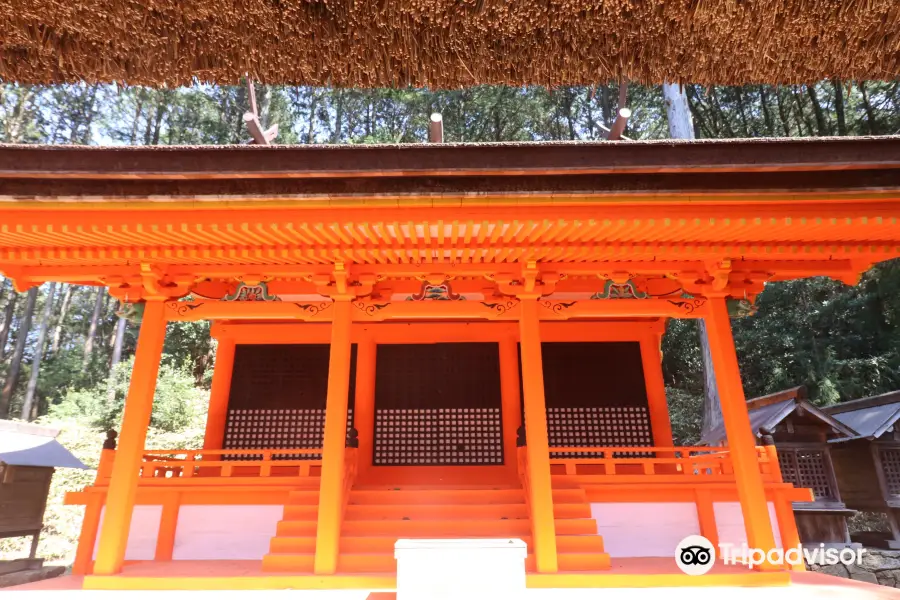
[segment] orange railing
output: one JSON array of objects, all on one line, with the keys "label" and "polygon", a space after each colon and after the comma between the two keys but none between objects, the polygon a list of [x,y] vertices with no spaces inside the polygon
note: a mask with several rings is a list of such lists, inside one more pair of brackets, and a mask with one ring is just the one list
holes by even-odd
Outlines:
[{"label": "orange railing", "polygon": [[[734,473],[730,451],[724,447],[554,447],[550,451],[550,465],[554,474],[577,475],[595,475],[618,480],[677,480],[734,481]],[[780,481],[780,472],[777,461],[777,455],[766,447],[757,447],[757,462],[764,481]]]},{"label": "orange railing", "polygon": [[[153,480],[166,479],[173,483],[199,479],[273,478],[290,477],[308,477],[321,467],[322,448],[314,449],[231,449],[213,450],[209,449],[195,450],[145,450],[140,468],[140,478]],[[97,479],[98,483],[109,479],[114,451],[104,451]]]}]

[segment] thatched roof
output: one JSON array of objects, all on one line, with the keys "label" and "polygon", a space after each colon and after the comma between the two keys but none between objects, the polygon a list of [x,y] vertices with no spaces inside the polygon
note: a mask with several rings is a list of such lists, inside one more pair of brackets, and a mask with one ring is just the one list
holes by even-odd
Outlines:
[{"label": "thatched roof", "polygon": [[646,83],[678,80],[701,84],[800,83],[834,76],[843,79],[891,79],[900,75],[900,5],[894,0],[556,0],[541,2],[526,0],[210,0],[137,2],[122,0],[3,0],[0,4],[0,78],[25,83],[118,81],[130,84],[176,85],[202,81],[233,85],[245,72],[263,83],[375,87],[417,86],[447,88],[480,84],[594,84],[623,78]]}]

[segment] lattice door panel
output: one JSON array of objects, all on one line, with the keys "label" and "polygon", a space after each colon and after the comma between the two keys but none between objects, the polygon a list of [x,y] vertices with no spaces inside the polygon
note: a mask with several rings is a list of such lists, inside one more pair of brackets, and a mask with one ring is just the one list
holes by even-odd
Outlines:
[{"label": "lattice door panel", "polygon": [[[325,409],[298,409],[234,409],[229,411],[225,433],[223,449],[294,449],[319,448],[323,447]],[[276,460],[321,460],[321,454],[305,454],[299,455],[279,454],[272,457]],[[353,426],[353,408],[348,408],[347,433]],[[227,459],[245,459],[252,460],[261,456],[227,455]]]},{"label": "lattice door panel", "polygon": [[824,450],[797,448],[777,449],[778,458],[783,480],[801,488],[809,488],[813,490],[815,500],[835,500],[836,496],[833,484]]},{"label": "lattice door panel", "polygon": [[[596,406],[592,407],[547,408],[549,446],[554,447],[645,447],[654,446],[647,407],[625,406]],[[555,458],[582,457],[600,457],[600,453],[564,453],[554,452],[550,455]],[[646,457],[651,453],[623,453],[614,453],[614,457]]]},{"label": "lattice door panel", "polygon": [[900,495],[900,449],[881,449],[879,453],[881,460],[882,468],[887,488],[888,494],[894,496]]},{"label": "lattice door panel", "polygon": [[[269,345],[243,345],[237,345],[229,398],[229,407],[223,445],[225,449],[289,449],[321,448],[323,443],[325,412],[328,384],[329,346],[325,344]],[[348,431],[353,425],[356,349],[353,345],[351,353],[351,366],[348,400]],[[275,455],[278,459],[310,460],[321,459],[320,455]],[[239,459],[242,455],[233,455],[228,458]]]},{"label": "lattice door panel", "polygon": [[441,343],[417,345],[381,345],[377,353],[374,448],[373,464],[378,466],[397,465],[482,465],[503,464],[503,451],[498,346],[492,343]]},{"label": "lattice door panel", "polygon": [[500,408],[432,408],[428,409],[383,409],[376,412],[376,432],[373,461],[375,465],[494,465],[503,463],[502,429]]}]

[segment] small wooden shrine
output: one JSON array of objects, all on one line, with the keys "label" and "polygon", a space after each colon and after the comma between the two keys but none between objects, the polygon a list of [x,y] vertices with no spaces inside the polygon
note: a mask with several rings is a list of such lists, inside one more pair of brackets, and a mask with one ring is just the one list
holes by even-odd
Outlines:
[{"label": "small wooden shrine", "polygon": [[900,428],[896,424],[900,418],[900,390],[890,393],[829,406],[824,410],[834,418],[853,430],[853,434],[830,442],[832,458],[841,495],[848,507],[856,510],[883,513],[887,516],[891,531],[889,536],[863,535],[859,540],[871,545],[883,545],[892,549],[900,549]]},{"label": "small wooden shrine", "polygon": [[30,536],[32,541],[28,558],[20,560],[0,561],[0,575],[23,570],[39,569],[43,561],[36,556],[50,484],[55,468],[88,468],[54,439],[60,431],[28,423],[0,420],[0,538]]},{"label": "small wooden shrine", "polygon": [[[798,487],[812,489],[813,501],[794,502],[793,507],[801,543],[816,547],[821,543],[842,547],[851,543],[846,519],[855,512],[848,510],[842,500],[832,461],[829,441],[856,435],[855,431],[811,403],[808,399],[805,387],[800,386],[747,401],[751,428],[762,446],[775,446],[782,479]],[[709,432],[701,442],[714,445],[726,442],[724,429],[720,426]]]}]

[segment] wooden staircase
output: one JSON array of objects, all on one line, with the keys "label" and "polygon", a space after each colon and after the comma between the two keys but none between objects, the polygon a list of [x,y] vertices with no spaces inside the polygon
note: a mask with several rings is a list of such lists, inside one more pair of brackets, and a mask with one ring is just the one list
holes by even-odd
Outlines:
[{"label": "wooden staircase", "polygon": [[[345,514],[340,543],[338,573],[395,573],[394,544],[399,538],[519,538],[529,546],[526,569],[534,571],[534,559],[528,510],[523,489],[519,487],[361,487],[352,491]],[[591,571],[609,568],[609,562],[583,489],[554,489],[554,510],[560,571]],[[313,573],[318,492],[298,491],[292,492],[268,554],[263,558],[263,571]]]}]

